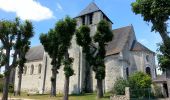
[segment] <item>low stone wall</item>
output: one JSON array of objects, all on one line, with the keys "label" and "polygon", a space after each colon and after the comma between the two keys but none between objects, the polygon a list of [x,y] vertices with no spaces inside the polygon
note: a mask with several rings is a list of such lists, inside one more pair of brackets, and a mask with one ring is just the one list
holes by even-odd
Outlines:
[{"label": "low stone wall", "polygon": [[126,87],[125,90],[125,95],[114,95],[110,97],[110,100],[130,100],[130,96],[129,87]]}]

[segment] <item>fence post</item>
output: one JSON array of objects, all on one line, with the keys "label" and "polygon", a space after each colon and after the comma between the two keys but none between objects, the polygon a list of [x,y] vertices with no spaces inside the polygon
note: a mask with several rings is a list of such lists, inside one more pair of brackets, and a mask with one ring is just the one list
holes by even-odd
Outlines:
[{"label": "fence post", "polygon": [[150,89],[148,87],[149,96],[149,100],[150,100]]},{"label": "fence post", "polygon": [[129,87],[125,87],[125,95],[127,99],[128,100],[130,100],[130,94]]}]

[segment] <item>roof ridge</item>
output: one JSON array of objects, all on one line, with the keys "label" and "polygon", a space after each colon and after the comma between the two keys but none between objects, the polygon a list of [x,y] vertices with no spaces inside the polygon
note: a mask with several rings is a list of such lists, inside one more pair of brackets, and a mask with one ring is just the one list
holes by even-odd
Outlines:
[{"label": "roof ridge", "polygon": [[[136,39],[133,43],[132,48],[131,46],[131,51],[148,51],[154,53],[156,52],[154,52],[147,47],[138,41]],[[138,48],[134,46],[140,46]]]},{"label": "roof ridge", "polygon": [[42,46],[44,46],[40,44],[35,46],[30,47],[30,50],[32,48],[36,48]]},{"label": "roof ridge", "polygon": [[121,29],[126,28],[132,28],[134,26],[128,25],[126,26],[120,27],[112,30],[112,31]]}]

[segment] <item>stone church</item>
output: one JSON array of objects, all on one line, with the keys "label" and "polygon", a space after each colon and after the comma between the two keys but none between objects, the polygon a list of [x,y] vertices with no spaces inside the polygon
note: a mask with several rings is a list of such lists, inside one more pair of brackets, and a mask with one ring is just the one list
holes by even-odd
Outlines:
[{"label": "stone church", "polygon": [[[156,70],[155,63],[155,53],[137,41],[133,26],[127,26],[112,30],[114,37],[112,41],[107,44],[106,49],[106,56],[105,61],[106,69],[106,76],[103,82],[103,90],[106,92],[110,91],[113,87],[114,83],[117,78],[122,77],[126,79],[129,75],[137,71],[141,71],[151,75],[152,79],[156,77],[155,70]],[[27,62],[26,62],[22,79],[21,90],[27,92],[33,91],[40,94],[45,93],[49,93],[51,88],[51,80],[50,82],[51,74],[51,60],[48,55],[44,50],[43,46],[40,45],[35,47],[30,48],[30,49],[26,55]],[[70,77],[69,94],[75,94],[83,92],[84,90],[95,91],[96,89],[96,81],[94,72],[91,69],[88,75],[86,73],[85,60],[82,52],[82,48],[76,44],[75,36],[72,41],[72,45],[69,51],[69,55],[74,58],[73,67],[75,74]],[[77,20],[77,28],[83,25],[88,25],[91,30],[91,36],[93,36],[97,29],[97,24],[103,19],[107,20],[110,24],[111,29],[113,23],[97,5],[93,2],[92,2],[74,18]],[[64,83],[64,77],[63,66],[61,66],[58,75],[57,73],[56,88],[58,94],[63,93]],[[16,71],[15,77],[15,81],[14,86],[16,90],[18,81],[18,76]]]}]

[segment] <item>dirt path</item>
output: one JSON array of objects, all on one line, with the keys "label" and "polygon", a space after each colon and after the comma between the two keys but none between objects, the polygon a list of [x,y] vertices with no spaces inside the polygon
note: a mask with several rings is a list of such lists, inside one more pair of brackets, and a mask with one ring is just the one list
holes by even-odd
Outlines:
[{"label": "dirt path", "polygon": [[[22,98],[10,98],[7,100],[34,100],[36,99],[32,99]],[[0,98],[0,100],[1,100],[1,99]]]}]

